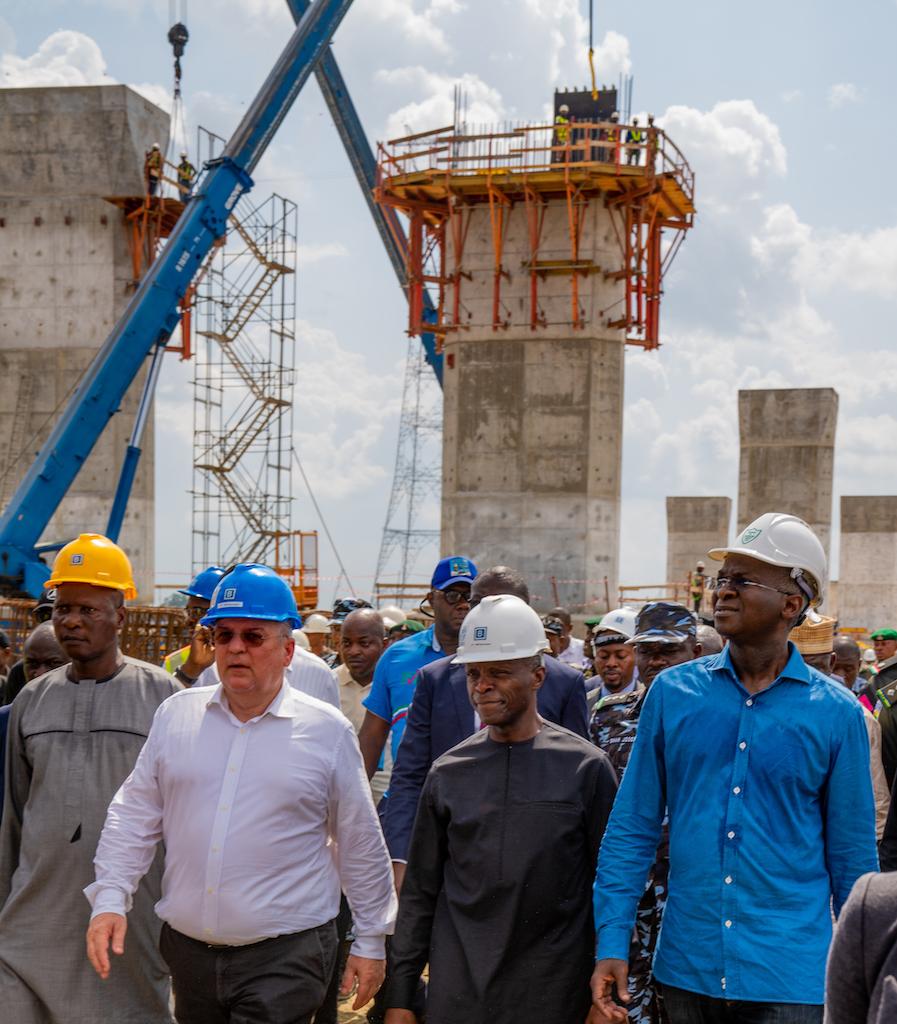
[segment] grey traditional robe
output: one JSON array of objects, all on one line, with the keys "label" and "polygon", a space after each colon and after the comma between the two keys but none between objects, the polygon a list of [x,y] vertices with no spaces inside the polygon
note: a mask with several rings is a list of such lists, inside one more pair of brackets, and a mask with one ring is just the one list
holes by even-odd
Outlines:
[{"label": "grey traditional robe", "polygon": [[0,837],[0,1019],[18,1024],[170,1024],[168,972],[158,950],[159,922],[152,909],[160,894],[161,854],[137,891],[129,917],[124,956],[112,956],[111,977],[101,982],[86,958],[85,935],[91,910],[81,890],[94,880],[93,858],[111,798],[132,770],[158,705],[180,687],[164,670],[126,657],[124,666],[109,680],[71,682],[66,665],[28,684],[14,701],[7,739],[5,796]]}]

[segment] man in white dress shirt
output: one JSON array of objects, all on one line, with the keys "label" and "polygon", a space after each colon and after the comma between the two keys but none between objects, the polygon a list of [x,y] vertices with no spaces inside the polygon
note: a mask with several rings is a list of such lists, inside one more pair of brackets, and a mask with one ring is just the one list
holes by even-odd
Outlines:
[{"label": "man in white dress shirt", "polygon": [[287,584],[266,566],[239,565],[219,583],[203,624],[212,627],[220,686],[189,688],[162,704],[133,772],[113,799],[95,857],[96,881],[84,891],[94,908],[87,936],[88,956],[101,978],[110,976],[109,950],[123,952],[130,899],[160,840],[166,845],[162,897],[155,909],[164,923],[160,949],[170,968],[178,1024],[233,1024],[248,1021],[276,1024],[306,1024],[323,1001],[338,953],[335,926],[342,886],[352,908],[356,937],[343,979],[344,993],[357,983],[356,1009],[374,995],[384,976],[384,937],[393,930],[396,906],[391,867],[370,794],[354,730],[342,713],[290,687],[284,675],[295,649],[291,631],[299,621],[295,603]]}]

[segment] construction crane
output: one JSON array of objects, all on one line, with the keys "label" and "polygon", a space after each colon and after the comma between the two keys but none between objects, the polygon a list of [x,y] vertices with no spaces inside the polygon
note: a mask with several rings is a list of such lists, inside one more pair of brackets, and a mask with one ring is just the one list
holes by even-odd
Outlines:
[{"label": "construction crane", "polygon": [[148,357],[157,358],[180,320],[179,302],[216,240],[225,233],[227,218],[241,196],[252,188],[252,173],[353,0],[317,0],[300,19],[289,42],[219,158],[208,163],[198,191],[184,211],[161,254],[150,267],[117,324],[89,366],[70,401],[0,517],[0,585],[7,592],[39,593],[50,573],[41,556],[60,547],[66,540],[41,545],[39,541],[51,518]]}]

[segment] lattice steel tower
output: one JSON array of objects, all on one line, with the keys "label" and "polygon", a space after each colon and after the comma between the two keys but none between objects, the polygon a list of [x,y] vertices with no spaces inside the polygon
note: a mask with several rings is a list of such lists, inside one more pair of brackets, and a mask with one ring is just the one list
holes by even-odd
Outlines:
[{"label": "lattice steel tower", "polygon": [[[405,587],[414,577],[427,578],[438,555],[440,538],[439,511],[441,484],[442,393],[431,368],[426,361],[424,350],[418,338],[409,338],[401,411],[392,488],[375,576],[375,585],[395,583]],[[433,555],[426,566],[417,564],[425,551]]]}]

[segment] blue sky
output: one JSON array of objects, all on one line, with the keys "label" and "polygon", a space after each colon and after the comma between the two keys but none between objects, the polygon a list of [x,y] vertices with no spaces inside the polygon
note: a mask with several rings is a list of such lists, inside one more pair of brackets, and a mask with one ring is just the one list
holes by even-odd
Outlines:
[{"label": "blue sky", "polygon": [[[735,494],[737,483],[737,389],[764,386],[833,386],[840,394],[834,513],[839,495],[894,492],[897,358],[893,329],[897,285],[897,195],[886,186],[897,158],[892,112],[897,2],[885,0],[848,9],[825,0],[739,5],[699,1],[676,6],[647,0],[637,5],[596,5],[599,78],[628,70],[635,74],[634,110],[653,111],[696,168],[699,219],[667,280],[659,353],[627,352],[621,575],[623,582],[657,581],[664,572],[666,494]],[[297,444],[350,574],[362,590],[370,585],[389,493],[406,347],[404,302],[313,80],[304,91],[256,175],[259,195],[275,189],[298,202],[300,240]],[[555,85],[586,84],[586,3],[578,0],[357,0],[337,34],[334,48],[371,139],[448,123],[455,82],[467,91],[475,121],[543,117]],[[170,85],[169,4],[131,0],[6,0],[0,19],[0,70],[6,85],[125,82],[163,103]],[[188,120],[228,135],[273,63],[292,26],[283,0],[192,0],[187,19],[191,37],[183,65]],[[160,384],[156,442],[171,454],[158,478],[157,569],[178,577],[189,562],[189,373],[172,359]],[[297,527],[318,525],[297,481]],[[335,576],[334,559],[322,542],[323,575]]]}]

